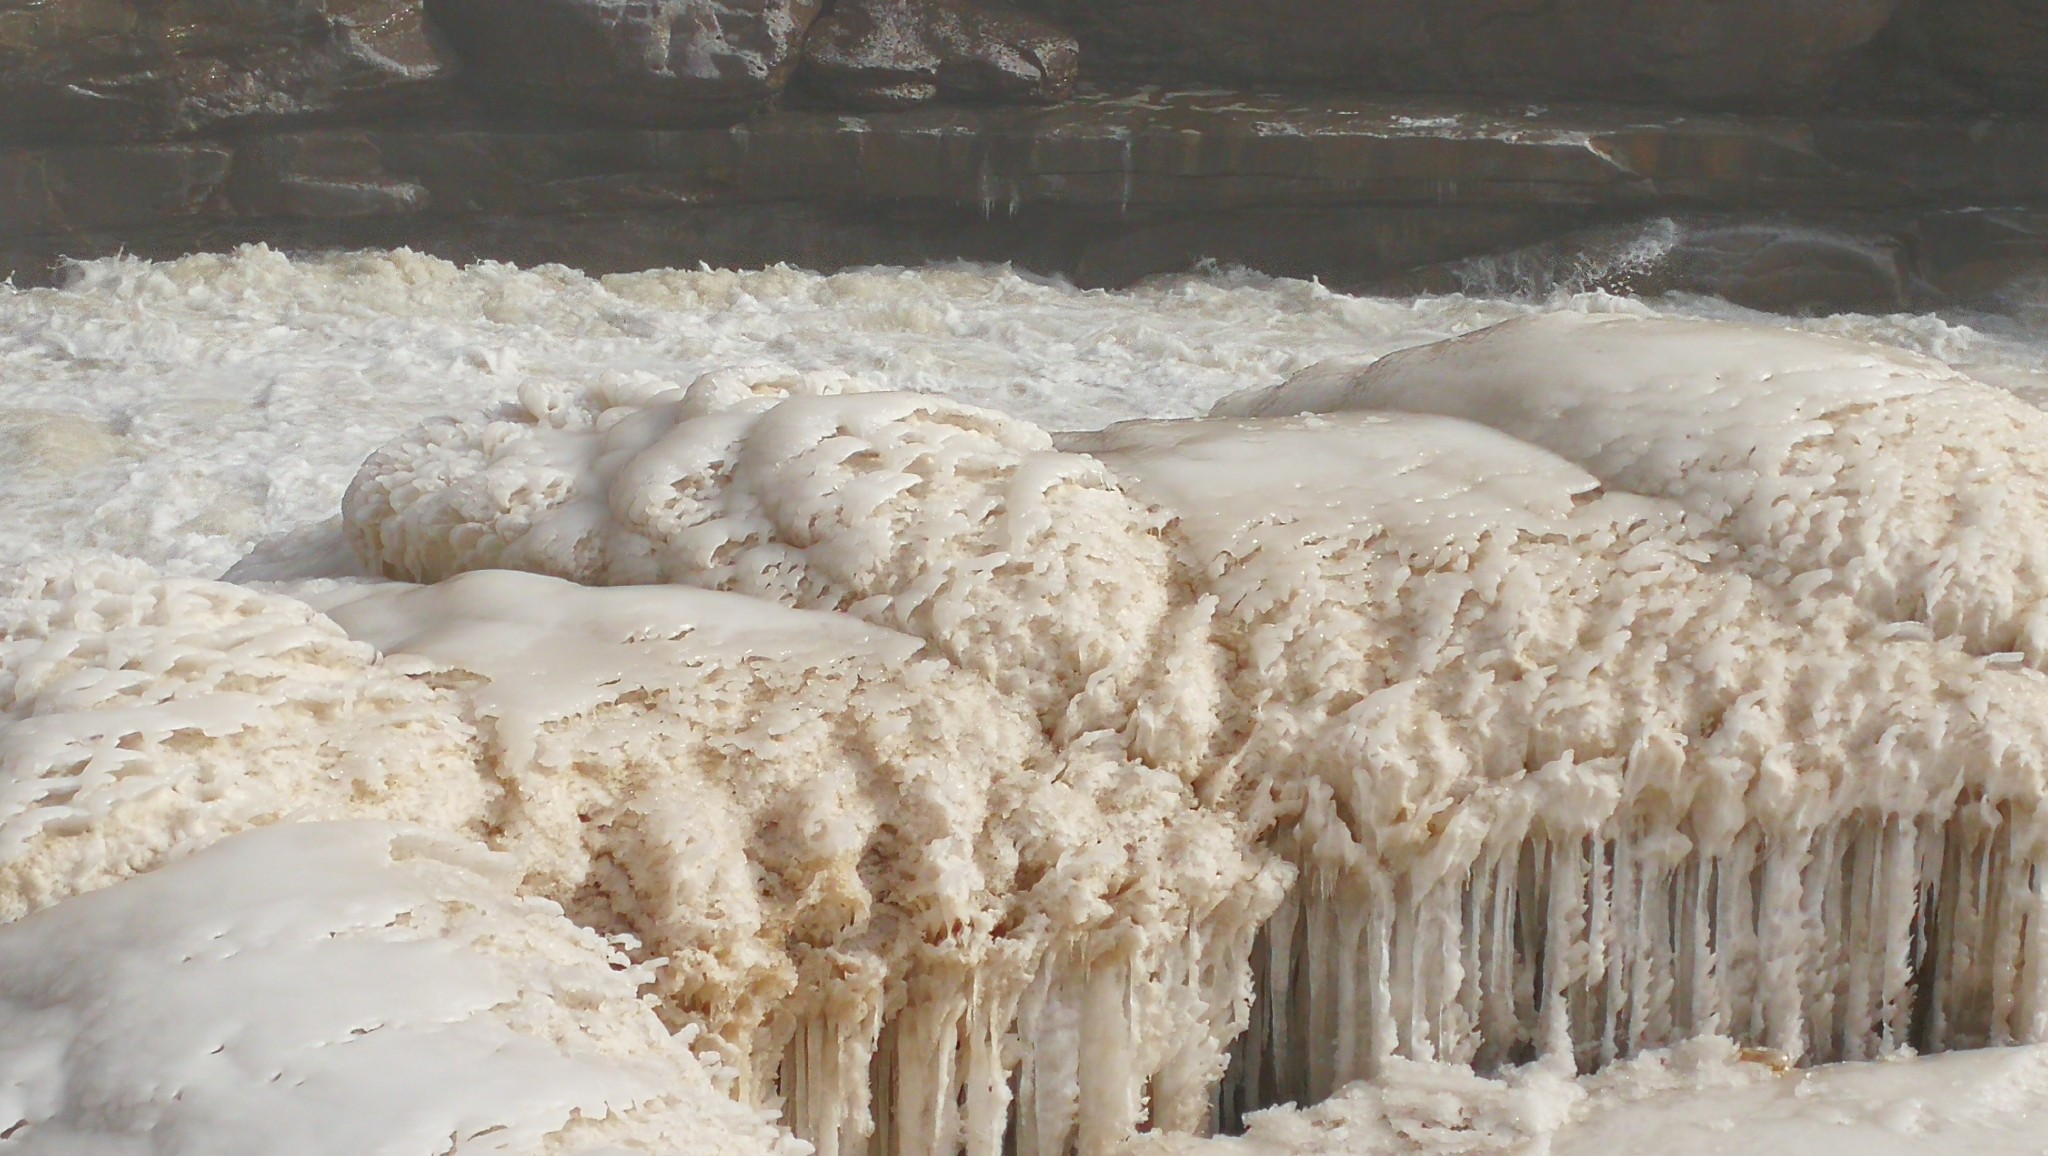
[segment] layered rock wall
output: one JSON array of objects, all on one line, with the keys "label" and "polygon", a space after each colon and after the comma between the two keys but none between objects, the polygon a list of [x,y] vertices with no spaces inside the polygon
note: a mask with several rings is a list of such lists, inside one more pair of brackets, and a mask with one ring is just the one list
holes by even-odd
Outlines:
[{"label": "layered rock wall", "polygon": [[1131,79],[1217,80],[1252,84],[1396,91],[1470,92],[1538,98],[1565,96],[1700,101],[1718,104],[1777,104],[1823,91],[1836,67],[1886,27],[1900,0],[1555,0],[1546,4],[1520,0],[1034,0],[1037,5],[1073,27],[1102,71]]},{"label": "layered rock wall", "polygon": [[[145,144],[0,148],[0,273],[25,284],[50,279],[58,257],[128,252],[156,256],[262,240],[287,248],[413,246],[451,259],[559,262],[598,272],[705,263],[748,266],[786,260],[814,268],[954,259],[1007,260],[1103,286],[1186,269],[1204,258],[1352,287],[1513,293],[1516,262],[1468,268],[1443,263],[1530,246],[1517,260],[1536,281],[1571,278],[1622,291],[1692,288],[1769,308],[1896,308],[1925,293],[1984,293],[2048,262],[2048,124],[2019,120],[1661,116],[1627,108],[1571,107],[1543,113],[1442,102],[1262,98],[1233,94],[1162,96],[1124,90],[1039,109],[934,107],[867,114],[788,110],[735,125],[659,130],[477,121],[387,128],[319,128]],[[1598,255],[1633,236],[1629,222],[1667,217],[1689,224],[1649,258]]]},{"label": "layered rock wall", "polygon": [[367,117],[420,108],[442,98],[454,61],[428,25],[418,0],[5,0],[0,3],[0,139],[148,139],[196,133],[234,124],[312,117]]},{"label": "layered rock wall", "polygon": [[1650,101],[1719,108],[1815,109],[1850,101],[2028,110],[2048,103],[2048,14],[2033,0],[1599,0],[1474,0],[1449,6],[1434,0],[1023,0],[1022,11],[986,0],[175,0],[0,0],[0,139],[159,139],[282,120],[415,117],[484,112],[577,117],[653,126],[736,121],[780,99],[875,109],[939,100],[1057,102],[1080,80],[1126,84],[1226,84],[1314,91],[1460,93],[1514,98]]},{"label": "layered rock wall", "polygon": [[[410,245],[451,257],[567,262],[587,269],[787,261],[818,267],[960,258],[1009,261],[1103,285],[1185,268],[1204,258],[1352,285],[1462,286],[1455,262],[1648,217],[1717,214],[1682,277],[1644,280],[1785,308],[1895,305],[1949,278],[1982,290],[2041,267],[2040,210],[2047,202],[2048,20],[2035,0],[1552,0],[1019,0],[459,0],[0,0],[0,276],[46,280],[60,257],[124,251],[163,255],[260,239],[291,247]],[[1849,237],[1815,247],[1801,238],[1815,221]],[[1450,91],[1451,97],[1342,94]],[[1183,87],[1253,84],[1259,93]]]}]

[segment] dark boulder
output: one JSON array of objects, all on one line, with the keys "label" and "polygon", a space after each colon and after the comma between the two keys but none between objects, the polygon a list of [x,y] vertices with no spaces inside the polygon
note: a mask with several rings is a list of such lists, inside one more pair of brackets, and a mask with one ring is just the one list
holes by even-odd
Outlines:
[{"label": "dark boulder", "polygon": [[1903,14],[1893,36],[1914,48],[1950,76],[1984,94],[1997,106],[2048,110],[2048,3],[2043,0],[1920,0]]},{"label": "dark boulder", "polygon": [[1349,90],[1467,92],[1531,98],[1604,97],[1759,107],[1803,98],[1824,86],[1846,57],[1883,30],[1902,0],[1028,0],[1028,5],[1078,34],[1092,75],[1159,82],[1231,82]]},{"label": "dark boulder", "polygon": [[2039,312],[2048,290],[2048,210],[2022,208],[1999,210],[1965,210],[1930,214],[1919,223],[1917,240],[1925,276],[1939,291],[1967,300],[1996,300],[2010,296],[2017,297],[2005,306],[2021,312]]},{"label": "dark boulder", "polygon": [[1049,103],[1070,97],[1079,68],[1079,44],[1056,26],[1011,10],[956,0],[842,0],[813,27],[805,47],[804,74],[811,87],[843,104],[865,108],[903,107],[937,99]]},{"label": "dark boulder", "polygon": [[1907,308],[1910,301],[1901,250],[1895,241],[1809,227],[1760,224],[1738,224],[1693,229],[1658,267],[1645,273],[1633,288],[1644,295],[1674,292],[1706,293],[1749,308],[1778,313],[1892,312]]},{"label": "dark boulder", "polygon": [[428,0],[429,12],[454,43],[477,84],[527,107],[575,110],[638,125],[691,124],[733,119],[759,107],[783,90],[800,58],[803,41],[822,0]]},{"label": "dark boulder", "polygon": [[450,64],[426,25],[419,0],[0,0],[0,136],[31,139],[141,140],[198,132],[231,122],[269,122],[333,115],[356,116],[432,99]]}]

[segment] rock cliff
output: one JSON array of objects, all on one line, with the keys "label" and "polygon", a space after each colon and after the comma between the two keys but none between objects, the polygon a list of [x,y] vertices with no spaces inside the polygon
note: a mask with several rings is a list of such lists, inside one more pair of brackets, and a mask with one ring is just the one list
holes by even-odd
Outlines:
[{"label": "rock cliff", "polygon": [[1881,307],[1963,287],[1978,293],[2042,269],[2048,166],[2047,16],[2035,0],[1469,0],[1016,0],[504,0],[0,0],[0,275],[46,279],[60,257],[122,251],[168,254],[259,239],[289,246],[414,245],[449,257],[563,261],[589,269],[786,261],[818,266],[960,258],[1006,260],[1107,285],[1212,259],[1355,286],[1465,286],[1464,259],[1521,248],[1532,268],[1598,231],[1662,216],[1687,221],[1688,242],[1599,285],[1693,289],[1776,308]]}]

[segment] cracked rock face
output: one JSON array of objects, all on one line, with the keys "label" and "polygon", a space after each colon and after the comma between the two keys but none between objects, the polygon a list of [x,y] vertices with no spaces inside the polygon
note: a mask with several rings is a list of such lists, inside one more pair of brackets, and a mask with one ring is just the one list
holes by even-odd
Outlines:
[{"label": "cracked rock face", "polygon": [[818,22],[805,44],[805,78],[815,88],[841,102],[866,109],[905,107],[939,98],[1049,103],[1071,96],[1079,65],[1079,44],[1054,25],[1011,10],[953,0],[844,0]]},{"label": "cracked rock face", "polygon": [[1462,0],[1030,0],[1030,5],[1076,31],[1095,71],[1149,80],[1202,80],[1340,87],[1351,90],[1459,91],[1533,97],[1580,96],[1760,105],[1805,94],[1824,84],[1844,58],[1878,34],[1901,5],[1898,0]]},{"label": "cracked rock face", "polygon": [[525,105],[590,113],[638,124],[699,123],[742,116],[781,92],[799,61],[804,35],[819,12],[821,0],[429,0],[431,14],[452,40],[480,86]]},{"label": "cracked rock face", "polygon": [[266,122],[326,114],[355,115],[384,110],[433,93],[451,65],[425,23],[419,0],[0,0],[0,137],[136,140],[191,133],[243,121]]}]

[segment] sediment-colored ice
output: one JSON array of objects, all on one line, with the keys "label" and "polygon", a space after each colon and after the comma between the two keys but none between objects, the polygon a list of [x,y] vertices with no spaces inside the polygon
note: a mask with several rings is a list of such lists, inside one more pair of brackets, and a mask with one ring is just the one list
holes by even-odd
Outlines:
[{"label": "sediment-colored ice", "polygon": [[434,680],[461,686],[506,795],[493,840],[527,865],[529,889],[560,898],[583,924],[636,936],[659,964],[654,987],[672,1023],[701,1026],[743,1074],[742,1098],[783,1105],[787,1122],[822,1151],[999,1152],[1013,1108],[1033,1151],[1099,1150],[1149,1118],[1197,1127],[1249,1000],[1248,944],[1277,899],[1281,876],[1232,815],[1204,809],[1180,780],[1095,743],[1054,751],[1029,712],[976,677],[924,652],[919,640],[842,616],[684,587],[587,588],[532,574],[494,571],[462,574],[432,587],[355,583],[305,594],[357,637],[435,662]]},{"label": "sediment-colored ice", "polygon": [[1217,406],[1219,416],[1272,416],[1310,411],[1398,410],[1464,417],[1555,451],[1615,488],[1671,498],[1726,538],[1743,568],[1796,597],[1841,592],[1890,622],[1920,622],[1982,654],[2021,652],[2035,667],[2048,668],[2048,486],[2048,414],[2009,393],[1971,380],[1937,361],[1884,347],[1773,328],[1623,316],[1562,313],[1525,318],[1381,359],[1340,359],[1311,368],[1281,386],[1234,396]]},{"label": "sediment-colored ice", "polygon": [[281,542],[236,576],[285,582],[259,594],[105,565],[35,570],[0,612],[0,753],[19,799],[0,887],[45,914],[158,877],[242,828],[365,815],[422,824],[505,855],[520,889],[617,943],[657,1016],[728,1077],[732,1103],[768,1109],[826,1154],[1100,1156],[1140,1132],[1193,1133],[1267,1103],[1343,1095],[1308,1124],[1272,1115],[1247,1144],[1391,1143],[1417,1103],[1537,1144],[1600,1091],[1571,1068],[1635,1072],[1748,1046],[1801,1062],[2048,1039],[2048,677],[2001,652],[2036,656],[2034,544],[2007,530],[2039,515],[2032,410],[1907,355],[1755,329],[1587,317],[1535,322],[1317,377],[1226,409],[1407,410],[1133,423],[1061,438],[987,408],[776,367],[706,374],[684,389],[651,372],[525,387],[489,416],[431,423],[372,456],[347,494],[341,523]]},{"label": "sediment-colored ice", "polygon": [[1220,599],[1218,634],[1237,656],[1231,691],[1254,721],[1232,764],[1276,803],[1274,839],[1304,875],[1266,936],[1261,1009],[1237,1075],[1249,1103],[1320,1099],[1392,1055],[1497,1064],[1530,1054],[1574,1055],[1587,1066],[1698,1034],[1725,1034],[1809,1059],[1866,1056],[1910,1041],[1934,1048],[2038,1039],[2048,1028],[2048,975],[2029,941],[2048,896],[2033,880],[2048,834],[2039,807],[2048,774],[2048,679],[1896,634],[1843,599],[1816,596],[1795,607],[1709,557],[1666,503],[1601,490],[1578,466],[1484,427],[1436,416],[1346,413],[1283,419],[1129,424],[1064,442],[1099,455],[1134,493],[1166,510]]},{"label": "sediment-colored ice", "polygon": [[[1395,1055],[1501,1064],[1529,1054],[1572,1054],[1588,1066],[1703,1033],[1723,1033],[1810,1059],[2039,1038],[2048,1028],[2048,969],[2030,960],[2048,720],[2048,682],[1891,629],[1824,589],[1797,603],[1728,564],[1674,503],[1617,491],[1555,454],[1470,422],[1407,415],[1132,424],[1059,442],[991,414],[925,398],[707,379],[683,397],[528,402],[511,421],[445,425],[373,459],[350,496],[349,528],[368,557],[420,578],[510,561],[598,582],[682,581],[841,610],[910,631],[1029,702],[1056,745],[1115,731],[1122,751],[1181,771],[1203,799],[1262,830],[1305,875],[1264,940],[1261,1004],[1233,1093],[1252,1103],[1326,1095]],[[1105,647],[1178,614],[1178,669],[1216,673],[1217,689],[1191,696]],[[1129,743],[1131,734],[1202,736],[1173,744]],[[1115,726],[1115,711],[1152,713],[1145,727]]]},{"label": "sediment-colored ice", "polygon": [[288,820],[373,817],[415,822],[481,838],[497,785],[478,767],[474,737],[450,696],[377,664],[375,653],[297,600],[216,582],[162,577],[138,561],[52,559],[17,569],[0,588],[0,918],[12,918],[157,866],[167,858],[252,826]]},{"label": "sediment-colored ice", "polygon": [[919,394],[838,392],[844,383],[815,376],[751,382],[745,375],[708,374],[687,390],[642,396],[606,389],[569,394],[532,389],[506,417],[428,425],[367,462],[344,502],[347,532],[363,558],[392,578],[432,582],[463,570],[498,567],[532,570],[591,584],[677,582],[844,613],[922,638],[937,652],[1027,703],[1057,742],[1101,731],[1120,733],[1140,759],[1192,775],[1212,742],[1220,682],[1205,641],[1207,604],[1178,582],[1155,522],[1091,457],[1056,452],[1043,430],[991,411]]}]

